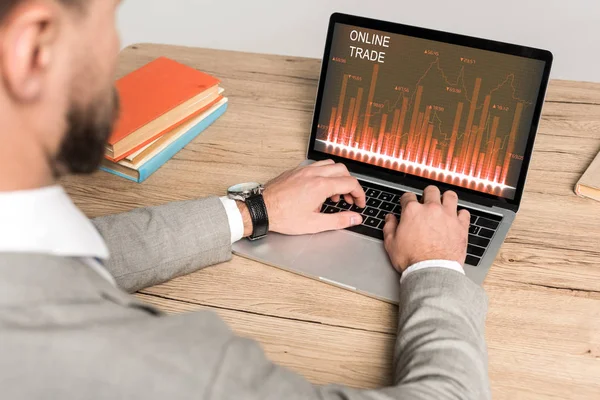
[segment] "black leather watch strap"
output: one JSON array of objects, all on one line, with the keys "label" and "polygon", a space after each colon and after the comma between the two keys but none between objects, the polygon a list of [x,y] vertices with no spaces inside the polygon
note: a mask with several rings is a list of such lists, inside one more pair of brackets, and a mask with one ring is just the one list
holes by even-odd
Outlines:
[{"label": "black leather watch strap", "polygon": [[266,205],[262,194],[260,195],[254,195],[246,199],[246,203],[253,225],[253,231],[249,239],[254,240],[260,239],[265,237],[269,230],[269,223]]}]

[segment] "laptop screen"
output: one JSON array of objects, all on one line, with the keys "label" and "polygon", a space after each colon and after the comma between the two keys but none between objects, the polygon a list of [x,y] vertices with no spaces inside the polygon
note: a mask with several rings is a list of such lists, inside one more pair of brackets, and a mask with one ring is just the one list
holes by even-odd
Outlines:
[{"label": "laptop screen", "polygon": [[529,137],[543,81],[546,62],[541,60],[343,24],[337,22],[333,28],[323,91],[318,112],[318,123],[313,149],[317,151],[403,173],[507,199],[513,200],[523,172]]}]

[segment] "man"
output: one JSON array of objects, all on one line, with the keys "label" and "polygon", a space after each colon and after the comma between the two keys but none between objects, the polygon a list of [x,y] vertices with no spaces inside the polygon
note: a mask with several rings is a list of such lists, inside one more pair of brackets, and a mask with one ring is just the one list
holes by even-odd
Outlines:
[{"label": "man", "polygon": [[[113,22],[118,0],[3,0],[0,4],[0,278],[0,389],[4,399],[176,399],[489,399],[486,350],[483,334],[486,309],[485,293],[462,274],[470,215],[466,212],[457,213],[457,195],[430,187],[424,192],[424,204],[419,204],[413,194],[402,197],[402,222],[389,215],[385,229],[385,246],[395,267],[403,274],[398,341],[395,353],[393,386],[376,390],[360,390],[335,386],[316,387],[289,371],[268,361],[257,344],[235,336],[215,314],[206,312],[168,317],[120,291],[132,292],[231,258],[231,242],[252,234],[252,222],[245,204],[213,198],[172,204],[89,221],[76,209],[54,179],[61,174],[93,172],[98,165],[117,110],[112,81],[119,43]],[[362,222],[359,214],[320,215],[317,210],[326,198],[342,196],[363,206],[366,198],[359,184],[342,165],[326,161],[288,172],[268,184],[264,196],[272,231],[290,235],[344,228]]]}]

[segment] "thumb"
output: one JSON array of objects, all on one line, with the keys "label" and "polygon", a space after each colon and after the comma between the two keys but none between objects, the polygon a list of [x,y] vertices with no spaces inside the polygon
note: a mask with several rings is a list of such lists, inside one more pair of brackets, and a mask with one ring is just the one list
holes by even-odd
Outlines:
[{"label": "thumb", "polygon": [[355,212],[345,211],[340,213],[330,214],[318,214],[316,215],[314,228],[315,232],[319,232],[344,229],[351,226],[360,225],[363,220],[362,216]]}]

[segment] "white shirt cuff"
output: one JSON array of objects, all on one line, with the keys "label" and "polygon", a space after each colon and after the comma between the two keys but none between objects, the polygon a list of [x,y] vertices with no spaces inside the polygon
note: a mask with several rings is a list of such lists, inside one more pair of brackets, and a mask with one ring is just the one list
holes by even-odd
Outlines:
[{"label": "white shirt cuff", "polygon": [[400,282],[402,284],[406,277],[410,274],[423,269],[432,268],[443,268],[452,270],[460,273],[464,275],[464,270],[461,264],[455,261],[443,260],[429,260],[414,264],[407,268],[403,273],[401,277]]},{"label": "white shirt cuff", "polygon": [[225,209],[227,216],[230,228],[231,234],[231,242],[232,244],[242,239],[244,232],[244,228],[242,216],[239,210],[235,201],[226,197],[221,197],[220,199]]}]

